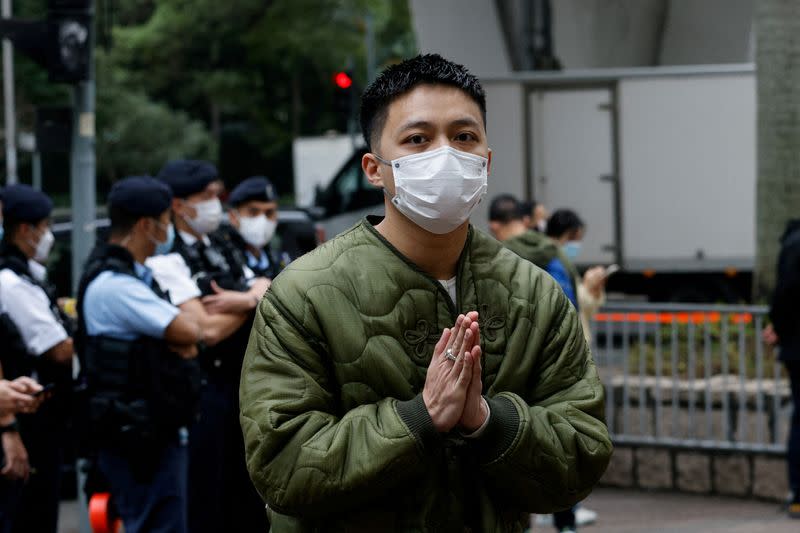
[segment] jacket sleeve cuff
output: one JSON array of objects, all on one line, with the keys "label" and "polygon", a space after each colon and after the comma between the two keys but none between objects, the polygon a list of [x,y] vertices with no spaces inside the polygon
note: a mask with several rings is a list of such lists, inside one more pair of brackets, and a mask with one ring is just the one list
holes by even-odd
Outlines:
[{"label": "jacket sleeve cuff", "polygon": [[491,413],[486,429],[477,441],[480,460],[483,464],[491,463],[501,457],[510,448],[518,433],[520,424],[520,417],[514,404],[508,399],[501,396],[493,398],[485,398],[489,406]]},{"label": "jacket sleeve cuff", "polygon": [[419,394],[410,400],[396,402],[396,409],[401,419],[409,429],[419,444],[423,449],[436,442],[441,438],[435,427],[422,398],[422,394]]}]

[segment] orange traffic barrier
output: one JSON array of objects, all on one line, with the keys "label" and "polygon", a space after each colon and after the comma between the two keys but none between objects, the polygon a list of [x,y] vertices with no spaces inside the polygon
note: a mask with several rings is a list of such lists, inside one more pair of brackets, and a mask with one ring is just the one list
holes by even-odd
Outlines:
[{"label": "orange traffic barrier", "polygon": [[[636,323],[658,324],[667,325],[674,323],[681,324],[688,324],[719,323],[722,319],[722,314],[718,312],[660,312],[662,313],[648,312],[641,313],[633,312],[613,312],[609,313],[599,313],[595,315],[596,322],[608,322],[619,323],[623,322]],[[751,313],[732,313],[728,315],[729,321],[735,324],[749,324],[753,322],[753,317]]]},{"label": "orange traffic barrier", "polygon": [[121,520],[116,515],[111,504],[111,495],[108,493],[97,493],[92,496],[89,503],[89,520],[93,533],[119,533],[122,525]]}]

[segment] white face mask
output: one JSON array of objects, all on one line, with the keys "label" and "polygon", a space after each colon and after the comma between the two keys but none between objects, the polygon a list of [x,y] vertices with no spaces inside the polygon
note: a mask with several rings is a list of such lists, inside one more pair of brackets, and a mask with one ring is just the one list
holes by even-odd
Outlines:
[{"label": "white face mask", "polygon": [[221,223],[223,212],[221,203],[218,198],[213,198],[193,205],[196,211],[196,216],[193,218],[184,218],[190,227],[198,234],[205,235],[216,231]]},{"label": "white face mask", "polygon": [[50,229],[47,229],[40,237],[37,244],[30,243],[35,249],[33,260],[43,264],[47,259],[54,243],[54,236]]},{"label": "white face mask", "polygon": [[383,162],[392,166],[396,194],[391,200],[394,206],[404,215],[417,225],[432,233],[443,234],[451,232],[468,220],[472,212],[486,194],[487,184],[488,158],[459,151],[447,146],[436,150],[407,156],[387,162],[379,158]]},{"label": "white face mask", "polygon": [[253,217],[238,217],[239,221],[239,232],[243,239],[250,245],[256,248],[262,248],[271,240],[274,235],[277,225],[277,221],[271,220],[264,215],[260,215]]}]

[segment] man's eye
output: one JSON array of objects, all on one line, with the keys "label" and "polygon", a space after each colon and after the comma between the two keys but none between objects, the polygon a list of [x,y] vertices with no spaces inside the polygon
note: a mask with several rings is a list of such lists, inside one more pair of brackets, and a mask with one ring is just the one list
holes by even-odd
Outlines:
[{"label": "man's eye", "polygon": [[425,140],[425,138],[421,135],[413,135],[407,140],[412,144],[422,144]]},{"label": "man's eye", "polygon": [[464,132],[460,133],[456,136],[456,140],[460,142],[469,142],[475,140],[476,140],[476,138],[472,133]]}]

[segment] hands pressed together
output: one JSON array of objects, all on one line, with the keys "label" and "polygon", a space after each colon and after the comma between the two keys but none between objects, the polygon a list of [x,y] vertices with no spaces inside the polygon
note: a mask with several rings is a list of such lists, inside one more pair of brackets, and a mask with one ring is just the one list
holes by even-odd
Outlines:
[{"label": "hands pressed together", "polygon": [[423,400],[437,431],[444,433],[456,427],[466,433],[473,433],[482,426],[489,416],[488,406],[482,397],[481,358],[480,336],[477,312],[471,312],[464,315],[459,315],[454,326],[444,330],[440,339],[434,349],[434,353],[428,370],[423,392]]}]

